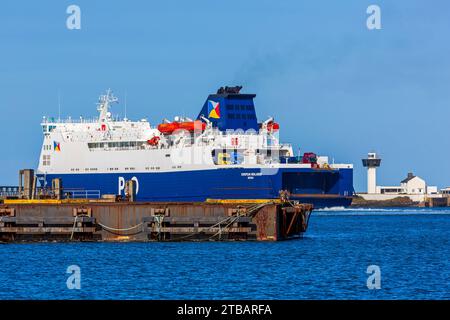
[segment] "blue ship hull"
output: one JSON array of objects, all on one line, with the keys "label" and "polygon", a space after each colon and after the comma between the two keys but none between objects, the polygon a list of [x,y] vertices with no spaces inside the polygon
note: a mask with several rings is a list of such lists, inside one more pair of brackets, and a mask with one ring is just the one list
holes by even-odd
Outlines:
[{"label": "blue ship hull", "polygon": [[270,174],[265,174],[258,169],[234,168],[221,169],[156,173],[110,173],[54,174],[40,175],[41,184],[51,186],[52,179],[61,177],[64,191],[75,190],[97,190],[99,195],[108,194],[119,194],[124,195],[124,181],[133,179],[137,180],[138,189],[136,197],[137,201],[160,202],[202,202],[208,199],[271,199],[278,198],[280,190],[287,190],[291,194],[289,199],[313,204],[315,208],[349,206],[351,202],[353,191],[353,168],[336,170],[301,168],[281,168]]}]

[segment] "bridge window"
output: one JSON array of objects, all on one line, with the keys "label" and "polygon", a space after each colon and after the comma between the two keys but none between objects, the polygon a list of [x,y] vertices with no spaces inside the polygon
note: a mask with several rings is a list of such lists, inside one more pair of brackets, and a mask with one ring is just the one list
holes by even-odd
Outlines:
[{"label": "bridge window", "polygon": [[98,143],[88,143],[88,148],[91,150],[99,149],[104,148],[116,149],[125,150],[141,148],[145,145],[143,141],[125,141],[123,142],[118,142]]}]

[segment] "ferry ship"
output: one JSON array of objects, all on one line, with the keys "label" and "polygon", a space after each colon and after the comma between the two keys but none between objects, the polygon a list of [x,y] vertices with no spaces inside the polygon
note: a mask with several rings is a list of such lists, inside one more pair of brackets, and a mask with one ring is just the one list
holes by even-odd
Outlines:
[{"label": "ferry ship", "polygon": [[108,195],[125,196],[125,185],[128,180],[135,180],[136,201],[159,202],[202,202],[211,199],[277,199],[281,194],[288,195],[290,200],[313,204],[315,208],[342,206],[350,205],[353,193],[353,165],[329,163],[328,158],[311,153],[296,156],[291,145],[279,142],[280,125],[271,118],[258,122],[254,104],[255,94],[242,94],[240,86],[232,87],[222,87],[215,93],[208,96],[197,118],[176,117],[171,121],[165,119],[157,125],[152,125],[145,119],[134,121],[124,118],[113,117],[109,108],[119,100],[109,90],[100,97],[97,106],[98,116],[93,119],[65,120],[44,117],[41,124],[44,138],[38,168],[36,173],[41,186],[44,190],[52,185],[52,179],[60,178],[64,194],[75,197],[99,198]]}]

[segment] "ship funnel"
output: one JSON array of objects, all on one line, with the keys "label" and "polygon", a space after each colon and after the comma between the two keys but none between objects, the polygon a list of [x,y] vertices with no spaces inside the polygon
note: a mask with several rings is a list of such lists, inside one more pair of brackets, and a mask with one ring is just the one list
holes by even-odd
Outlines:
[{"label": "ship funnel", "polygon": [[219,130],[224,131],[231,129],[235,130],[240,129],[245,131],[251,129],[258,131],[259,127],[257,121],[254,103],[255,94],[242,94],[240,93],[242,86],[227,87],[227,86],[219,88],[215,94],[210,94],[207,98],[197,118],[198,120],[202,120],[203,117],[207,119],[211,122],[213,127],[217,127]]}]

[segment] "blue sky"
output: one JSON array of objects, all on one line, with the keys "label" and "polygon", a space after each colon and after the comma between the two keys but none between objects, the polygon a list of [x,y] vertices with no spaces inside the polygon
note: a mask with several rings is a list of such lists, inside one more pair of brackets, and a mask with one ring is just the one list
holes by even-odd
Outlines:
[{"label": "blue sky", "polygon": [[[0,184],[17,184],[17,169],[37,166],[42,139],[39,123],[43,115],[58,115],[58,91],[61,95],[62,116],[93,116],[98,95],[110,86],[123,102],[126,93],[129,119],[147,117],[151,123],[158,123],[162,118],[182,114],[196,116],[208,94],[222,85],[243,85],[245,92],[256,93],[257,113],[261,120],[272,114],[280,124],[282,141],[293,143],[296,149],[330,155],[337,162],[355,163],[354,181],[356,191],[366,190],[366,173],[359,160],[373,149],[384,158],[378,174],[378,184],[387,185],[397,184],[410,170],[421,176],[430,184],[442,187],[450,185],[449,149],[450,89],[450,3],[446,1],[313,1],[221,0],[163,1],[16,1],[2,1],[0,8],[0,103],[2,150],[0,160]],[[366,27],[366,9],[371,3],[381,6],[382,29],[369,31]],[[71,3],[81,7],[81,30],[67,30],[66,25],[66,9]],[[123,115],[125,105],[121,102],[112,112]]]}]

